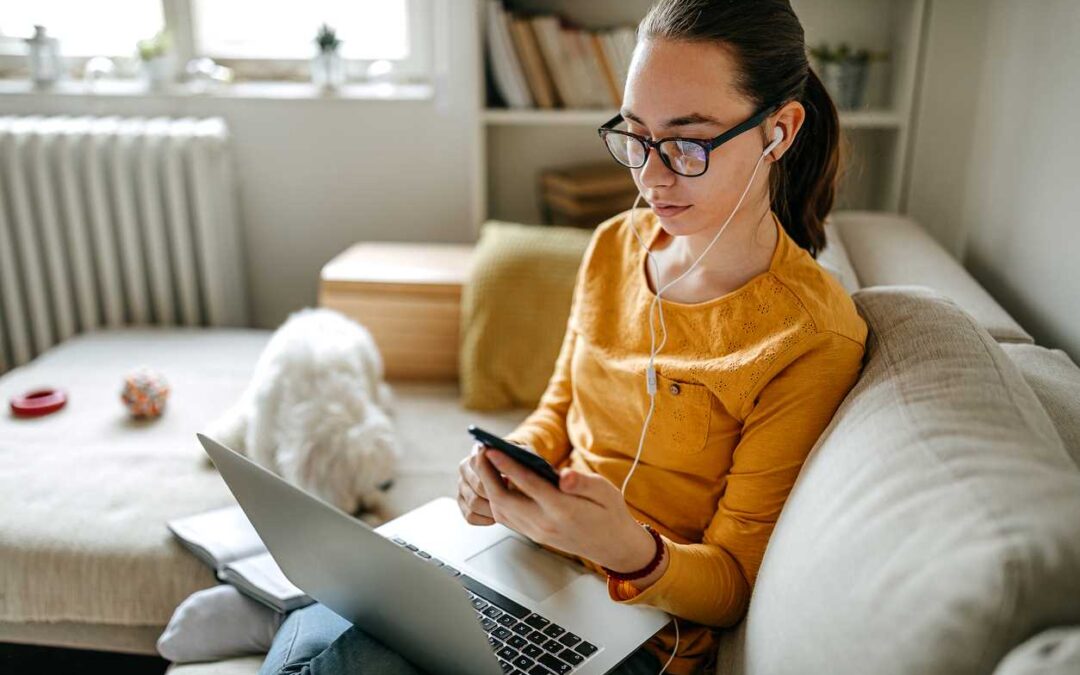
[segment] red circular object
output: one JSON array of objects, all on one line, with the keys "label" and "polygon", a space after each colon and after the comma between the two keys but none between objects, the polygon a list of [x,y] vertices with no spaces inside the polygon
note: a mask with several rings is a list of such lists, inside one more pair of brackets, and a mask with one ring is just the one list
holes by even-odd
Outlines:
[{"label": "red circular object", "polygon": [[11,410],[16,416],[25,417],[33,417],[47,415],[63,408],[67,400],[67,396],[63,391],[54,389],[41,389],[11,398],[10,403]]}]

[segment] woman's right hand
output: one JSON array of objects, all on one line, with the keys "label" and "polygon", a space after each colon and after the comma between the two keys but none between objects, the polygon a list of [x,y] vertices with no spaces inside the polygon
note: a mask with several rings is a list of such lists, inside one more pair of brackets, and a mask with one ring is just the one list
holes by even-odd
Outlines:
[{"label": "woman's right hand", "polygon": [[471,453],[459,463],[459,476],[457,502],[466,520],[469,524],[482,526],[491,525],[495,523],[489,503],[479,476],[479,462],[488,461],[482,454],[483,444],[478,442],[473,445]]}]

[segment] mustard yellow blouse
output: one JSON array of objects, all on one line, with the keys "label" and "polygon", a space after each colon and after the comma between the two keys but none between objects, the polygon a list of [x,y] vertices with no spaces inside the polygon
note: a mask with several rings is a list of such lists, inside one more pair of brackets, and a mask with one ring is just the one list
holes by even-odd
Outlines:
[{"label": "mustard yellow blouse", "polygon": [[[789,236],[773,213],[779,239],[768,268],[736,290],[709,301],[689,304],[663,300],[668,339],[656,362],[658,385],[655,408],[640,460],[626,489],[627,506],[638,520],[652,524],[662,535],[670,565],[660,579],[640,593],[628,582],[608,584],[613,602],[651,605],[680,617],[680,644],[668,673],[692,673],[708,663],[716,647],[716,628],[735,625],[745,613],[766,545],[802,463],[860,373],[867,328],[844,288]],[[531,447],[554,465],[602,475],[619,488],[633,462],[649,401],[644,380],[650,345],[648,314],[653,294],[645,276],[646,255],[631,232],[628,211],[603,222],[592,237],[579,270],[564,341],[549,383],[537,407],[508,438]],[[674,626],[668,625],[645,645],[665,664],[675,644]],[[637,226],[651,248],[663,231],[652,210],[638,210]],[[571,556],[600,574],[603,570],[589,559]]]}]

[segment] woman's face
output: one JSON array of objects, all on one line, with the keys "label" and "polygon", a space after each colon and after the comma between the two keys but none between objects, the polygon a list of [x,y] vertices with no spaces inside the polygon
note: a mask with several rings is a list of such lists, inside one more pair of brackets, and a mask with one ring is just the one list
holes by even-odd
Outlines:
[{"label": "woman's face", "polygon": [[[733,88],[734,62],[721,45],[654,39],[638,42],[630,67],[621,111],[630,132],[654,139],[673,136],[710,139],[744,121],[756,112],[754,105]],[[665,230],[673,235],[688,235],[722,226],[735,207],[766,144],[761,130],[750,129],[710,152],[707,172],[697,177],[680,176],[666,167],[655,148],[650,149],[648,160],[642,168],[631,170],[639,191],[654,208]],[[759,219],[761,200],[767,200],[767,157],[731,226],[750,214]],[[680,212],[667,214],[656,207],[662,204],[688,206]]]}]

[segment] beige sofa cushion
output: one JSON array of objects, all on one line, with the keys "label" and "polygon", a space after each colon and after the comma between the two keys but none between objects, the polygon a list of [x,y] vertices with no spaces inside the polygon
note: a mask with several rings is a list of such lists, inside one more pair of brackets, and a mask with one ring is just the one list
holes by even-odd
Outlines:
[{"label": "beige sofa cushion", "polygon": [[[88,332],[57,346],[30,363],[0,377],[0,401],[39,385],[64,386],[71,400],[58,414],[30,420],[0,415],[0,513],[13,516],[0,518],[0,640],[155,653],[154,644],[178,604],[193,592],[216,583],[211,571],[173,540],[164,525],[167,520],[235,502],[217,472],[208,465],[193,433],[240,394],[271,332],[251,330],[147,329]],[[369,517],[373,525],[399,515],[437,496],[455,495],[457,463],[472,447],[465,427],[472,422],[503,434],[515,428],[528,411],[476,414],[461,409],[454,383],[401,383],[393,383],[397,426],[405,455],[396,482],[386,495],[383,508]],[[129,422],[118,398],[124,372],[143,363],[162,370],[173,388],[163,417],[153,423]]]},{"label": "beige sofa cushion", "polygon": [[1018,367],[1048,413],[1064,443],[1079,468],[1080,466],[1080,370],[1063,350],[1046,348],[1037,345],[1019,344],[1001,344],[1004,350]]},{"label": "beige sofa cushion", "polygon": [[1080,476],[1034,393],[1002,349],[967,313],[929,288],[880,287],[860,289],[853,297],[870,328],[864,372],[809,455],[769,542],[745,621],[721,637],[719,672],[772,674],[797,672],[962,674],[989,672],[1012,647],[1044,626],[1080,620]]},{"label": "beige sofa cushion", "polygon": [[889,213],[862,211],[836,211],[829,217],[838,230],[862,286],[893,285],[917,285],[930,287],[950,298],[968,312],[999,342],[1021,342],[1032,343],[1033,339],[962,266],[916,222],[907,217]]}]

